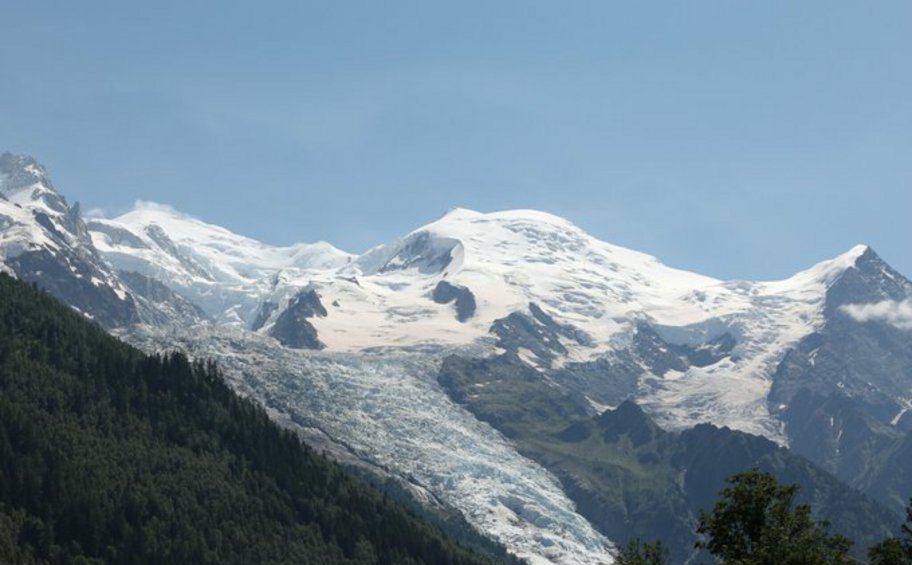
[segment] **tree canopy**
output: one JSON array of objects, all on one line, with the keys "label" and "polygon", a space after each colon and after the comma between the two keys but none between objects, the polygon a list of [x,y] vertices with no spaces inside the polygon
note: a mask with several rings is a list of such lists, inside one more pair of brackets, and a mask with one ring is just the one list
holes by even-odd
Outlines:
[{"label": "tree canopy", "polygon": [[868,554],[870,565],[912,565],[912,501],[911,499],[906,509],[906,518],[905,523],[901,526],[900,537],[891,537],[874,546],[869,549]]},{"label": "tree canopy", "polygon": [[722,565],[836,565],[854,563],[848,554],[852,544],[843,536],[828,534],[828,524],[813,521],[809,505],[795,505],[794,500],[798,490],[798,485],[781,485],[773,475],[754,470],[732,476],[711,512],[704,512],[700,518],[698,532],[702,537],[696,547],[707,549]]},{"label": "tree canopy", "polygon": [[615,561],[615,565],[667,565],[668,561],[668,549],[664,547],[661,541],[657,541],[652,543],[644,542],[636,538],[628,541],[627,545],[620,549]]}]

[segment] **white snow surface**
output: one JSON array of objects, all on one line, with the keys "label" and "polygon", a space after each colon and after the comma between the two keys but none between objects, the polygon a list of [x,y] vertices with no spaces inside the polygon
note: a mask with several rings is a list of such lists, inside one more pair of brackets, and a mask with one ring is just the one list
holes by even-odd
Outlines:
[{"label": "white snow surface", "polygon": [[[665,266],[654,257],[599,241],[566,220],[541,212],[522,210],[487,214],[458,209],[397,241],[372,250],[341,269],[318,277],[311,273],[287,283],[292,287],[315,286],[330,312],[327,317],[313,320],[321,339],[334,351],[355,351],[368,347],[431,343],[458,346],[485,340],[492,322],[536,303],[557,321],[584,330],[592,339],[591,345],[570,344],[570,357],[578,361],[607,355],[628,343],[637,320],[649,320],[670,343],[700,343],[730,331],[738,340],[737,361],[691,369],[673,381],[645,378],[638,400],[665,428],[676,429],[707,421],[786,442],[778,421],[770,414],[766,403],[772,372],[787,348],[819,327],[827,285],[866,250],[863,245],[783,281],[763,282],[740,281],[726,282]],[[451,305],[438,305],[428,298],[441,279],[472,290],[477,302],[477,314],[464,324],[456,321]],[[451,260],[444,266],[439,258],[448,254]]]},{"label": "white snow surface", "polygon": [[48,237],[44,229],[35,222],[33,212],[29,209],[8,200],[0,199],[0,260],[14,257],[26,251],[38,249],[43,247],[51,249],[56,248],[56,244]]},{"label": "white snow surface", "polygon": [[[95,218],[89,225],[94,245],[116,269],[137,272],[158,279],[200,307],[218,321],[242,326],[253,318],[261,301],[274,290],[276,276],[286,270],[306,272],[333,270],[348,263],[352,257],[327,243],[297,244],[285,247],[271,246],[181,213],[169,206],[139,200],[130,212],[113,219]],[[136,239],[117,239],[121,229]]]},{"label": "white snow surface", "polygon": [[0,259],[15,257],[24,252],[42,248],[53,250],[58,248],[58,244],[49,237],[47,232],[35,219],[35,213],[44,213],[59,226],[59,217],[63,214],[59,208],[49,205],[48,201],[59,197],[50,185],[44,172],[31,165],[26,168],[29,173],[35,175],[35,182],[22,186],[12,186],[4,175],[0,172]]},{"label": "white snow surface", "polygon": [[23,167],[31,182],[15,185],[4,174],[0,172],[0,259],[10,258],[26,251],[31,251],[44,248],[52,252],[60,248],[60,244],[51,238],[47,229],[36,220],[36,214],[45,214],[59,235],[63,237],[65,245],[75,248],[86,243],[79,239],[78,234],[71,233],[65,226],[64,216],[70,210],[65,200],[53,187],[44,169],[33,163]]},{"label": "white snow surface", "polygon": [[[637,322],[649,321],[669,343],[697,344],[729,332],[739,341],[733,358],[666,379],[645,374],[637,399],[665,428],[676,429],[707,421],[786,442],[780,426],[766,406],[772,372],[787,348],[820,327],[826,290],[839,274],[852,267],[867,247],[860,246],[782,281],[724,281],[666,266],[652,256],[600,241],[563,218],[530,209],[485,213],[458,208],[399,239],[355,257],[324,243],[277,248],[237,235],[156,204],[138,203],[134,211],[101,223],[130,231],[143,245],[119,243],[90,225],[94,242],[106,258],[119,269],[136,270],[159,279],[202,307],[220,323],[248,327],[266,300],[279,306],[261,331],[266,331],[292,298],[303,289],[316,289],[329,315],[311,320],[329,351],[353,353],[379,347],[462,346],[489,342],[492,322],[536,303],[559,323],[572,325],[591,336],[589,345],[569,344],[571,360],[596,359],[628,345]],[[436,304],[430,297],[436,285],[443,281],[470,289],[478,305],[474,317],[459,323],[452,304]],[[159,226],[174,244],[172,250],[148,234],[150,226]]]}]

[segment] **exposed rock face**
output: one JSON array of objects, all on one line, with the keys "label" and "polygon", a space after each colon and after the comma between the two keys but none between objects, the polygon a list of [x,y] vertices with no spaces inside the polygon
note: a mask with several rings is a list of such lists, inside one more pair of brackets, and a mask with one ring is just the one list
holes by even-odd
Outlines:
[{"label": "exposed rock face", "polygon": [[559,324],[536,304],[529,303],[529,313],[515,312],[504,318],[495,321],[490,330],[498,339],[496,345],[506,351],[518,354],[524,350],[532,353],[544,364],[549,365],[557,357],[568,353],[567,347],[561,342],[562,338],[582,345],[589,344],[589,337],[582,331],[569,325]]},{"label": "exposed rock face", "polygon": [[886,303],[899,303],[912,297],[912,283],[881,260],[869,247],[858,259],[854,267],[847,270],[831,285],[826,296],[824,325],[817,331],[806,337],[785,355],[775,372],[769,398],[771,411],[780,415],[793,449],[852,485],[870,491],[899,511],[906,503],[912,479],[885,470],[884,462],[904,452],[896,444],[912,430],[912,421],[906,417],[912,398],[912,332],[884,321],[859,321],[851,315],[853,305],[862,307]]},{"label": "exposed rock face", "polygon": [[670,371],[684,372],[688,366],[687,359],[677,352],[654,331],[652,327],[644,323],[640,323],[637,327],[633,339],[633,351],[637,356],[648,368],[652,374],[663,376]]},{"label": "exposed rock face", "polygon": [[160,281],[136,272],[118,271],[118,277],[127,287],[138,303],[140,316],[144,322],[155,324],[184,323],[193,324],[210,320],[202,309],[174,292]]},{"label": "exposed rock face", "polygon": [[105,328],[121,327],[140,321],[136,305],[132,297],[127,294],[121,294],[99,277],[102,273],[92,264],[77,257],[56,255],[47,249],[23,253],[7,260],[7,264],[21,280],[35,284],[60,300],[82,312]]},{"label": "exposed rock face", "polygon": [[146,227],[145,232],[158,246],[187,268],[191,273],[207,280],[214,280],[212,275],[190,258],[185,256],[167,234],[164,229],[157,225],[151,225]]},{"label": "exposed rock face", "polygon": [[912,295],[912,283],[897,271],[884,262],[872,248],[867,247],[856,261],[854,267],[844,271],[828,290],[826,296],[826,313],[828,318],[835,316],[838,310],[849,304],[874,303],[885,300],[903,300]]},{"label": "exposed rock face", "polygon": [[101,222],[89,220],[86,225],[90,230],[106,234],[114,244],[128,246],[137,249],[145,249],[149,247],[139,238],[127,230]]},{"label": "exposed rock face", "polygon": [[453,263],[456,256],[462,253],[462,244],[457,240],[438,237],[425,231],[412,233],[402,241],[391,245],[382,246],[370,251],[357,260],[364,272],[370,274],[403,271],[412,269],[423,274],[437,274],[442,273]]},{"label": "exposed rock face", "polygon": [[7,153],[0,154],[0,192],[9,199],[20,192],[21,200],[39,203],[56,213],[63,214],[68,213],[69,207],[61,194],[56,191],[45,168],[30,156]]},{"label": "exposed rock face", "polygon": [[707,367],[732,356],[733,351],[737,343],[734,337],[729,333],[725,333],[702,344],[694,346],[686,344],[673,344],[663,339],[648,323],[639,323],[633,338],[633,351],[641,361],[647,365],[653,374],[661,376],[670,371],[677,371],[682,372],[691,367]]},{"label": "exposed rock face", "polygon": [[439,304],[444,304],[453,303],[456,311],[456,317],[460,322],[464,322],[471,318],[475,313],[476,309],[476,303],[474,295],[468,288],[461,286],[453,285],[445,281],[440,281],[435,288],[432,295],[432,299]]},{"label": "exposed rock face", "polygon": [[288,306],[278,317],[269,334],[287,347],[298,349],[312,349],[317,350],[322,349],[326,346],[318,339],[317,330],[307,319],[315,317],[325,317],[327,312],[315,290],[311,289],[302,292],[295,297]]},{"label": "exposed rock face", "polygon": [[136,303],[97,252],[91,241],[78,204],[69,207],[64,197],[55,190],[44,168],[30,157],[5,153],[0,156],[0,192],[4,197],[4,209],[0,211],[0,226],[7,230],[19,230],[18,237],[12,236],[0,251],[7,267],[20,279],[37,285],[107,328],[121,327],[140,321]]}]

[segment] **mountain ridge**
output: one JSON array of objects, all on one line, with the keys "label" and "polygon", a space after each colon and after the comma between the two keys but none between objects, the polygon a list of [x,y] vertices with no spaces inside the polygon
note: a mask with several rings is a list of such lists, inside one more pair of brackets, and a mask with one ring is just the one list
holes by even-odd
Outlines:
[{"label": "mountain ridge", "polygon": [[[150,352],[177,342],[184,351],[219,357],[233,386],[260,401],[288,426],[339,447],[338,452],[391,472],[465,513],[468,520],[525,557],[585,563],[610,543],[582,524],[556,538],[542,524],[575,512],[543,470],[468,420],[441,391],[434,377],[448,354],[479,360],[507,356],[530,376],[572,397],[580,417],[594,416],[633,400],[662,430],[682,431],[707,422],[791,446],[821,467],[895,508],[912,483],[877,462],[904,462],[912,452],[902,442],[911,427],[912,388],[900,367],[912,367],[908,330],[895,324],[881,310],[912,297],[912,284],[864,244],[779,281],[726,281],[666,266],[655,257],[598,240],[563,218],[530,209],[487,213],[457,208],[426,225],[356,256],[322,243],[271,247],[161,205],[144,203],[118,218],[83,220],[76,205],[54,212],[42,198],[19,204],[0,199],[0,249],[5,269],[46,288],[72,306]],[[476,493],[444,477],[455,471],[445,441],[463,447],[468,436],[506,467],[485,462],[457,467],[461,477],[487,486]],[[104,276],[94,277],[70,269],[81,261]],[[840,433],[847,422],[865,422],[858,433]],[[410,449],[416,453],[418,468],[400,459]],[[113,295],[129,306],[127,314],[117,314]],[[39,252],[43,262],[19,260]],[[852,465],[859,453],[870,465]],[[380,383],[399,394],[380,393]],[[442,426],[438,413],[454,420]]]},{"label": "mountain ridge", "polygon": [[[129,313],[107,315],[102,322],[114,326],[169,319],[176,323],[214,323],[249,329],[268,335],[301,335],[301,347],[353,352],[381,347],[479,347],[497,351],[496,324],[512,315],[530,315],[530,303],[567,330],[554,335],[561,345],[517,349],[516,353],[541,370],[557,370],[567,363],[590,363],[640,347],[630,339],[647,325],[659,338],[658,348],[701,348],[723,338],[729,345],[727,355],[713,357],[713,364],[681,364],[679,373],[662,373],[659,380],[648,378],[648,368],[634,378],[647,386],[638,401],[665,427],[680,428],[707,421],[761,434],[787,445],[788,437],[769,402],[771,382],[786,353],[825,326],[826,320],[852,308],[855,300],[912,296],[912,284],[894,284],[901,276],[884,264],[869,245],[857,245],[846,252],[779,281],[725,281],[666,266],[653,256],[600,241],[566,219],[533,209],[484,213],[458,207],[401,237],[355,256],[323,243],[273,247],[178,212],[170,206],[140,202],[130,211],[112,219],[80,220],[78,207],[57,212],[77,227],[71,229],[78,251],[93,256],[91,264],[117,296],[137,304],[119,307]],[[31,157],[4,155],[4,176],[34,182],[56,195],[45,170]],[[296,317],[297,331],[284,312],[296,304],[296,297],[312,290],[326,311],[320,317]],[[438,289],[452,287],[465,297],[461,310],[439,299]],[[35,247],[54,239],[55,225],[38,226]],[[858,278],[858,262],[886,267]],[[594,395],[593,402],[615,406],[621,399]],[[141,295],[153,287],[156,280],[170,291]],[[840,288],[849,289],[835,307],[833,295]],[[23,224],[27,219],[10,214],[9,224]],[[893,284],[891,292],[863,291]],[[90,309],[72,298],[68,302],[86,312]],[[17,264],[7,251],[7,267]],[[119,278],[133,282],[133,293]],[[559,356],[544,352],[554,346]]]}]

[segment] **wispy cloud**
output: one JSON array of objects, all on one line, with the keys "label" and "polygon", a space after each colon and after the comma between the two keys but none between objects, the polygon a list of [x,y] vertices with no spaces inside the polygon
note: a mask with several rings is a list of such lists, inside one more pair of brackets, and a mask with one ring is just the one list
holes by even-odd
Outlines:
[{"label": "wispy cloud", "polygon": [[912,298],[901,301],[887,300],[875,303],[863,304],[853,304],[842,306],[841,310],[857,321],[862,322],[879,321],[888,323],[900,329],[907,330],[912,330]]},{"label": "wispy cloud", "polygon": [[139,199],[134,201],[133,210],[146,210],[164,212],[171,214],[180,214],[180,212],[172,206],[168,204],[164,204],[152,201],[142,200]]},{"label": "wispy cloud", "polygon": [[103,219],[108,217],[108,213],[106,209],[99,207],[95,207],[87,210],[83,213],[84,217],[88,219]]}]

